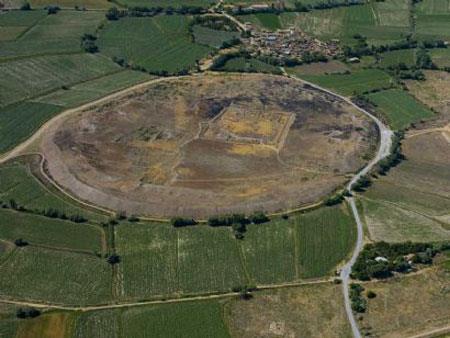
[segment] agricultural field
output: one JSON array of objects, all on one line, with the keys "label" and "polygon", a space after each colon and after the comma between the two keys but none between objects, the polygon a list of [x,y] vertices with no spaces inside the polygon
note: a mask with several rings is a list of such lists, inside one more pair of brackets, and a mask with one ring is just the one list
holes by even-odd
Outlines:
[{"label": "agricultural field", "polygon": [[229,337],[228,330],[224,321],[223,314],[223,301],[200,301],[196,302],[186,302],[174,304],[156,305],[132,308],[124,310],[112,310],[91,312],[80,314],[75,320],[72,338],[80,338],[89,337],[91,338],[148,337],[150,333],[152,337],[171,338],[191,337],[195,338],[210,337],[215,337],[224,338]]},{"label": "agricultural field", "polygon": [[439,39],[448,40],[450,37],[450,28],[448,24],[450,17],[450,6],[448,0],[429,0],[417,4],[416,9],[417,16],[416,23],[416,33],[419,39]]},{"label": "agricultural field", "polygon": [[340,294],[340,286],[329,283],[320,284],[281,289],[256,293],[253,299],[246,301],[239,300],[231,301],[226,304],[226,318],[232,337],[331,337],[351,337],[350,327],[345,318],[345,312],[343,306],[343,299]]},{"label": "agricultural field", "polygon": [[214,0],[166,0],[162,1],[158,0],[118,0],[117,3],[125,7],[143,7],[143,6],[151,8],[152,7],[159,7],[168,8],[166,7],[179,8],[184,6],[193,7],[197,7],[208,8],[217,2]]},{"label": "agricultural field", "polygon": [[[33,214],[4,209],[0,209],[0,239],[13,242],[17,239],[22,239],[32,245],[77,250],[93,253],[103,251],[102,244],[104,241],[104,235],[102,229],[93,225],[72,223],[73,222],[50,218]],[[10,221],[14,218],[14,224]]]},{"label": "agricultural field", "polygon": [[300,77],[307,76],[325,75],[334,74],[341,74],[346,72],[350,72],[350,68],[344,63],[339,61],[334,60],[332,61],[317,63],[305,64],[293,67],[287,68],[288,72],[295,75]]},{"label": "agricultural field", "polygon": [[405,128],[421,120],[433,117],[434,113],[427,107],[418,101],[412,96],[409,93],[399,89],[392,89],[377,92],[366,95],[366,97],[376,106],[375,110],[382,115],[393,129],[400,130]]},{"label": "agricultural field", "polygon": [[387,52],[380,55],[381,61],[376,65],[384,68],[397,65],[402,63],[408,66],[414,66],[416,63],[416,49],[407,49],[405,50],[400,50]]},{"label": "agricultural field", "polygon": [[2,90],[0,93],[0,101],[2,106],[6,106],[9,104],[59,89],[63,86],[69,87],[74,84],[93,79],[112,73],[119,71],[120,67],[111,61],[92,54],[74,54],[72,55],[59,55],[30,58],[0,63],[0,75]]},{"label": "agricultural field", "polygon": [[20,338],[32,338],[36,337],[47,338],[70,337],[71,326],[73,323],[74,316],[69,312],[49,311],[36,318],[21,321],[17,329],[15,337]]},{"label": "agricultural field", "polygon": [[111,299],[111,268],[106,260],[90,254],[79,253],[29,246],[15,249],[7,260],[0,265],[0,297],[10,298],[79,305],[105,303]]},{"label": "agricultural field", "polygon": [[372,187],[361,198],[366,222],[370,237],[374,240],[392,241],[397,242],[409,240],[414,241],[441,241],[450,239],[450,206],[448,185],[449,175],[448,167],[449,163],[448,133],[438,130],[405,138],[402,147],[406,160],[391,170],[387,176],[382,176],[376,180]]},{"label": "agricultural field", "polygon": [[426,81],[406,81],[407,88],[418,100],[425,104],[444,116],[450,114],[450,93],[448,90],[448,86],[450,82],[450,73],[438,71],[425,71]]},{"label": "agricultural field", "polygon": [[16,317],[17,306],[6,304],[0,304],[0,337],[4,338],[15,337],[16,332],[19,325],[19,321]]},{"label": "agricultural field", "polygon": [[[385,337],[407,337],[439,329],[446,326],[450,319],[450,310],[448,306],[450,299],[448,288],[449,272],[440,268],[435,268],[419,274],[393,279],[389,281],[364,283],[364,289],[374,291],[377,297],[368,300],[367,312],[363,316],[360,326],[363,333],[369,332],[373,335]],[[411,295],[414,295],[414,302],[411,304]]]},{"label": "agricultural field", "polygon": [[198,25],[193,25],[193,32],[195,43],[212,47],[216,48],[220,48],[224,43],[232,40],[239,37],[239,33],[234,31],[229,31],[217,30],[202,26]]},{"label": "agricultural field", "polygon": [[[375,90],[383,89],[392,87],[394,84],[393,79],[386,73],[381,70],[375,69],[363,69],[359,70],[356,70],[349,73],[321,75],[304,75],[300,77],[308,81],[333,90],[343,95],[349,96],[354,95],[361,94]],[[286,70],[290,73],[296,76],[296,68],[287,68]]]},{"label": "agricultural field", "polygon": [[10,11],[0,15],[0,45],[2,41],[10,41],[16,39],[30,29],[35,25],[47,15],[45,11]]},{"label": "agricultural field", "polygon": [[373,2],[363,5],[337,8],[326,10],[319,10],[306,13],[281,13],[280,20],[283,27],[287,27],[293,25],[298,27],[304,31],[325,40],[335,39],[339,39],[345,44],[354,44],[353,36],[358,33],[366,37],[369,44],[379,45],[393,42],[394,41],[404,39],[410,30],[409,23],[409,17],[408,2],[405,0],[388,0],[381,2]]},{"label": "agricultural field", "polygon": [[268,284],[288,282],[306,278],[315,278],[331,274],[336,265],[346,258],[353,245],[355,234],[353,220],[345,208],[325,208],[285,220],[278,219],[262,225],[250,225],[243,241],[237,241],[229,228],[214,228],[203,226],[181,229],[170,228],[165,225],[125,225],[117,227],[116,238],[116,250],[123,259],[120,269],[121,279],[123,283],[123,297],[128,298],[146,298],[178,293],[187,293],[212,292],[216,290],[227,291],[235,286],[247,283]]},{"label": "agricultural field", "polygon": [[220,68],[220,70],[230,72],[250,72],[267,73],[280,74],[281,72],[279,68],[275,66],[268,64],[256,59],[240,57],[236,57],[231,59],[226,62],[224,66]]},{"label": "agricultural field", "polygon": [[250,23],[256,27],[259,27],[270,31],[274,31],[282,28],[282,26],[279,15],[271,13],[259,13],[255,14],[241,15],[236,17],[243,23]]},{"label": "agricultural field", "polygon": [[441,49],[433,49],[429,52],[433,62],[434,63],[439,67],[450,67],[450,48],[445,48]]},{"label": "agricultural field", "polygon": [[192,38],[188,29],[188,25],[190,21],[189,17],[176,15],[168,16],[163,15],[150,18],[133,18],[127,17],[114,22],[108,22],[100,32],[98,43],[101,53],[110,57],[122,58],[128,63],[132,65],[141,67],[152,72],[160,72],[165,71],[170,73],[174,73],[184,70],[189,70],[194,67],[197,61],[207,56],[213,49],[209,47],[192,42]]},{"label": "agricultural field", "polygon": [[[96,29],[104,19],[104,12],[98,11],[60,11],[56,14],[51,15],[47,15],[47,11],[36,11],[36,13],[42,13],[40,18],[31,24],[26,31],[14,40],[8,41],[0,41],[0,61],[21,58],[26,56],[56,54],[67,53],[82,53],[80,41],[81,36],[85,33],[95,33]],[[17,17],[15,21],[13,15],[11,26],[14,22],[19,22]]]},{"label": "agricultural field", "polygon": [[0,153],[4,153],[25,140],[39,128],[42,124],[62,111],[62,107],[53,105],[34,102],[25,102],[17,103],[1,108],[0,109]]}]

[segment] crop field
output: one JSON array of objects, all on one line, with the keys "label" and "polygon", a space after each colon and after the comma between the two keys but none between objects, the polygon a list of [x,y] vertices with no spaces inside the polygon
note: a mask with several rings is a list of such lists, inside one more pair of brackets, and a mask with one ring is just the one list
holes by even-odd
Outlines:
[{"label": "crop field", "polygon": [[92,255],[27,246],[23,248],[17,248],[0,267],[0,296],[7,297],[70,304],[102,303],[111,299],[111,267],[105,260]]},{"label": "crop field", "polygon": [[282,28],[282,26],[279,15],[271,13],[259,13],[255,14],[249,14],[236,16],[240,21],[244,23],[252,23],[255,27],[259,27],[267,30],[274,31]]},{"label": "crop field", "polygon": [[10,11],[0,15],[0,42],[14,40],[24,33],[39,21],[43,19],[47,14],[43,11]]},{"label": "crop field", "polygon": [[112,3],[106,0],[31,0],[30,3],[32,8],[44,8],[50,5],[55,5],[63,9],[73,9],[77,7],[80,9],[90,9],[97,10],[102,9],[106,10],[112,7]]},{"label": "crop field", "polygon": [[346,319],[340,286],[329,283],[304,286],[259,292],[250,300],[245,301],[239,300],[233,300],[225,305],[225,313],[230,332],[233,337],[303,337],[307,338],[318,337],[327,337],[332,338],[351,337],[350,327]]},{"label": "crop field", "polygon": [[44,123],[62,110],[62,107],[53,105],[33,102],[24,102],[13,104],[0,109],[0,153],[4,153],[25,140]]},{"label": "crop field", "polygon": [[339,38],[345,43],[353,44],[353,36],[357,33],[367,37],[369,43],[377,45],[389,43],[404,38],[409,31],[409,21],[408,2],[405,0],[387,0],[383,2],[372,2],[365,5],[337,8],[326,10],[321,10],[304,13],[282,13],[280,16],[282,26],[296,25],[306,32],[326,40],[334,38]]},{"label": "crop field", "polygon": [[5,304],[0,304],[0,337],[4,338],[15,337],[16,330],[19,324],[19,320],[16,316],[17,307],[13,305]]},{"label": "crop field", "polygon": [[167,225],[143,226],[130,226],[119,227],[116,242],[117,251],[123,258],[123,263],[120,267],[123,277],[123,284],[125,297],[144,297],[149,298],[153,296],[171,294],[176,292],[191,293],[218,291],[229,291],[233,286],[245,283],[243,268],[239,256],[239,248],[229,228],[217,229],[206,227],[175,230]]},{"label": "crop field", "polygon": [[412,49],[407,49],[405,50],[400,50],[387,52],[381,54],[381,60],[378,65],[384,68],[391,66],[395,66],[402,63],[408,66],[412,66],[416,64],[416,50]]},{"label": "crop field", "polygon": [[[375,282],[364,284],[365,290],[371,290],[376,293],[376,297],[368,300],[367,312],[362,317],[361,326],[364,334],[369,329],[372,336],[393,337],[409,337],[420,334],[424,334],[448,325],[450,318],[450,309],[448,305],[450,301],[450,294],[448,290],[448,273],[436,267],[418,275],[401,278],[394,278],[383,283]],[[414,302],[411,304],[411,295],[414,295]]]},{"label": "crop field", "polygon": [[408,93],[399,89],[392,89],[369,94],[368,93],[367,98],[376,105],[376,110],[384,116],[390,126],[394,129],[403,129],[407,127],[411,124],[420,121],[420,120],[432,117],[434,114],[431,110],[418,101]]},{"label": "crop field", "polygon": [[[101,228],[86,224],[79,224],[68,221],[65,221],[27,213],[17,212],[5,209],[0,209],[0,238],[4,240],[13,241],[20,238],[33,245],[39,245],[48,246],[93,252],[102,252],[102,232]],[[10,221],[14,218],[14,222]]]},{"label": "crop field", "polygon": [[[386,73],[377,69],[363,69],[354,71],[349,74],[310,75],[302,76],[303,79],[317,84],[324,87],[329,88],[337,92],[348,96],[367,92],[378,89],[388,88],[393,85],[393,79]],[[295,71],[288,69],[286,70],[295,74]]]},{"label": "crop field", "polygon": [[430,51],[430,55],[434,63],[439,67],[450,67],[450,48],[446,48],[442,49],[433,49]]},{"label": "crop field", "polygon": [[59,55],[30,58],[0,63],[0,82],[2,90],[0,93],[0,101],[3,106],[51,91],[58,89],[63,85],[68,87],[74,84],[103,76],[110,73],[117,72],[121,68],[110,60],[91,54],[75,54],[71,55]]},{"label": "crop field", "polygon": [[149,298],[153,296],[172,294],[178,292],[187,293],[210,292],[215,290],[228,291],[234,286],[252,282],[259,284],[269,284],[293,281],[303,278],[314,278],[330,274],[335,266],[345,258],[351,249],[355,239],[355,229],[353,221],[345,208],[334,207],[322,209],[286,220],[277,220],[261,225],[250,225],[243,241],[237,241],[229,228],[213,228],[205,226],[199,226],[191,228],[174,229],[165,225],[129,225],[119,226],[117,230],[116,249],[123,259],[120,267],[123,283],[123,294],[125,298]]},{"label": "crop field", "polygon": [[51,338],[70,337],[70,328],[72,324],[74,316],[69,312],[61,312],[51,311],[44,314],[33,319],[23,320],[21,321],[16,334],[14,337],[19,338],[33,338],[37,337],[46,338]]},{"label": "crop field", "polygon": [[[27,209],[31,210],[35,210],[39,212],[50,209],[54,209],[66,214],[69,217],[73,215],[80,215],[91,221],[104,221],[106,217],[97,213],[91,212],[85,208],[75,205],[70,201],[44,186],[31,172],[30,166],[38,167],[37,158],[32,163],[17,163],[0,166],[0,175],[3,179],[0,182],[0,201],[7,203],[13,198],[19,206],[23,206]],[[38,168],[32,168],[35,170]]]},{"label": "crop field", "polygon": [[343,73],[351,69],[345,64],[341,62],[336,60],[332,60],[325,63],[317,63],[305,64],[298,66],[286,68],[286,70],[290,73],[300,77],[304,76],[313,75],[311,76],[319,75],[323,75]]},{"label": "crop field", "polygon": [[190,337],[194,338],[213,337],[225,338],[229,336],[226,325],[223,319],[223,306],[221,302],[217,301],[203,301],[197,302],[146,306],[122,310],[111,310],[90,312],[81,314],[76,319],[73,331],[72,338],[112,338],[127,337],[140,338],[148,337],[175,338]]},{"label": "crop field", "polygon": [[81,36],[85,33],[94,33],[99,24],[104,20],[104,12],[98,11],[61,11],[54,15],[46,15],[46,11],[42,11],[46,16],[40,20],[35,24],[16,40],[0,42],[0,60],[5,59],[9,59],[26,56],[51,54],[60,53],[69,53],[82,52],[80,41]]},{"label": "crop field", "polygon": [[66,90],[62,89],[59,89],[47,95],[32,100],[35,102],[39,102],[61,106],[67,108],[77,106],[87,102],[93,101],[109,94],[137,84],[143,82],[148,81],[155,78],[155,77],[145,73],[131,70],[124,70],[92,80],[82,82],[71,87]]},{"label": "crop field", "polygon": [[450,239],[450,193],[447,182],[450,178],[448,169],[450,157],[447,138],[441,133],[437,131],[408,138],[403,141],[402,150],[407,159],[391,170],[387,176],[381,176],[363,197],[363,207],[365,215],[365,220],[372,240],[397,241],[422,241],[426,240],[437,241]]},{"label": "crop field", "polygon": [[208,8],[217,1],[213,0],[163,0],[165,1],[157,0],[118,0],[117,3],[126,7],[137,7],[141,6],[150,7],[161,7],[165,8],[166,7],[179,8],[184,6],[195,7],[199,7]]},{"label": "crop field", "polygon": [[422,2],[417,5],[417,25],[416,29],[418,37],[424,39],[437,38],[447,40],[450,38],[450,28],[448,24],[450,17],[450,6],[448,0],[431,0]]},{"label": "crop field", "polygon": [[216,48],[220,48],[223,44],[223,43],[239,37],[239,33],[234,31],[227,31],[217,30],[205,27],[198,25],[193,26],[193,32],[195,43],[212,47]]},{"label": "crop field", "polygon": [[101,52],[111,57],[119,57],[124,59],[130,64],[142,67],[149,71],[159,71],[176,72],[194,67],[196,62],[206,56],[212,51],[211,47],[201,45],[191,42],[192,38],[188,29],[189,17],[173,15],[174,16],[158,16],[151,18],[124,18],[115,22],[108,22],[100,32],[100,36],[98,43]]},{"label": "crop field", "polygon": [[221,70],[231,72],[252,72],[267,73],[280,74],[281,72],[279,68],[275,66],[268,64],[253,58],[249,59],[242,57],[236,57],[236,58],[229,59],[221,69]]}]

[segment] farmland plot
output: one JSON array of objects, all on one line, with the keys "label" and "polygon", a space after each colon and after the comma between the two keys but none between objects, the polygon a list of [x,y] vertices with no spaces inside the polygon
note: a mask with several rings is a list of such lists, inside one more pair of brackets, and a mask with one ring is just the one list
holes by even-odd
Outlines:
[{"label": "farmland plot", "polygon": [[69,221],[65,221],[27,213],[13,211],[6,209],[0,209],[0,238],[12,242],[17,239],[21,238],[31,244],[95,252],[102,252],[102,233],[101,229],[91,225],[74,223]]},{"label": "farmland plot", "polygon": [[417,36],[424,39],[437,38],[447,40],[450,38],[450,25],[448,24],[450,21],[450,2],[447,0],[429,0],[417,4]]},{"label": "farmland plot", "polygon": [[0,293],[2,297],[9,297],[77,305],[108,302],[111,298],[111,266],[104,260],[92,255],[45,249],[28,246],[23,248],[18,248],[0,267]]},{"label": "farmland plot", "polygon": [[13,40],[17,38],[46,16],[46,12],[42,11],[10,11],[0,15],[0,42],[5,41]]},{"label": "farmland plot", "polygon": [[71,337],[74,338],[83,338],[87,337],[94,338],[120,338],[120,322],[121,310],[102,310],[104,311],[87,312],[80,314],[76,319],[74,323],[74,328]]},{"label": "farmland plot", "polygon": [[256,59],[251,58],[249,59],[242,57],[236,57],[236,58],[229,59],[221,69],[228,72],[256,72],[263,73],[282,74],[279,68],[275,66],[268,64]]},{"label": "farmland plot", "polygon": [[[361,69],[348,74],[313,75],[302,76],[306,80],[315,83],[319,85],[333,90],[344,95],[352,95],[359,94],[377,89],[388,88],[393,85],[393,79],[386,73],[377,69]],[[288,73],[291,70],[287,69]]]},{"label": "farmland plot", "polygon": [[217,30],[206,27],[195,25],[193,28],[193,33],[196,44],[207,45],[216,48],[220,48],[224,42],[228,42],[234,38],[238,38],[240,33],[233,31],[227,31]]},{"label": "farmland plot", "polygon": [[382,91],[366,95],[370,101],[376,104],[376,110],[385,116],[390,126],[394,129],[402,129],[419,120],[432,117],[434,115],[432,111],[415,99],[415,98],[404,91],[399,89],[392,89],[390,90]]},{"label": "farmland plot", "polygon": [[192,36],[188,30],[189,18],[185,16],[177,16],[179,15],[168,16],[164,15],[151,18],[124,18],[115,22],[109,22],[101,31],[98,43],[101,52],[111,57],[116,57],[123,58],[130,64],[142,67],[147,70],[155,72],[159,71],[176,72],[192,68],[196,62],[212,51],[211,47],[200,45],[192,42]]},{"label": "farmland plot", "polygon": [[[80,215],[91,221],[97,221],[106,220],[106,216],[91,212],[85,208],[76,206],[58,194],[50,191],[31,173],[31,169],[25,164],[14,163],[6,165],[0,166],[0,176],[2,179],[0,182],[0,200],[7,204],[12,198],[19,206],[23,206],[27,209],[41,212],[49,209],[53,209],[65,214],[69,217],[73,215]],[[35,162],[28,165],[38,166],[39,164]]]},{"label": "farmland plot", "polygon": [[158,7],[160,6],[164,8],[169,7],[175,8],[179,8],[184,6],[208,8],[210,6],[215,3],[215,0],[163,0],[165,1],[157,0],[119,0],[118,3],[124,6],[129,7],[143,6],[148,7]]},{"label": "farmland plot", "polygon": [[95,55],[89,54],[76,54],[72,55],[67,55],[47,56],[0,63],[0,105],[5,106],[14,102],[21,100],[60,88],[62,86],[69,86],[79,82],[99,77],[120,70],[120,67],[111,61]]},{"label": "farmland plot", "polygon": [[10,41],[0,42],[0,59],[8,59],[26,56],[51,54],[60,53],[69,53],[82,52],[80,41],[80,37],[85,33],[94,33],[98,26],[104,19],[104,12],[98,11],[61,11],[56,14],[46,16],[24,34],[14,41]]}]

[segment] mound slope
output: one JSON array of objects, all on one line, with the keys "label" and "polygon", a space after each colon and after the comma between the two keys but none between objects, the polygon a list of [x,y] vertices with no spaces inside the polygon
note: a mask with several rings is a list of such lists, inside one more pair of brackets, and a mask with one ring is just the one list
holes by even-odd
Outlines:
[{"label": "mound slope", "polygon": [[370,140],[375,128],[365,116],[349,105],[328,94],[307,87],[295,80],[274,76],[252,74],[248,75],[213,75],[186,77],[153,84],[138,92],[120,98],[96,108],[72,115],[45,137],[41,146],[48,163],[48,172],[58,183],[82,199],[112,209],[141,215],[164,216],[180,215],[197,217],[234,212],[250,212],[255,210],[276,211],[316,201],[346,181],[345,175],[361,167],[370,148]]}]

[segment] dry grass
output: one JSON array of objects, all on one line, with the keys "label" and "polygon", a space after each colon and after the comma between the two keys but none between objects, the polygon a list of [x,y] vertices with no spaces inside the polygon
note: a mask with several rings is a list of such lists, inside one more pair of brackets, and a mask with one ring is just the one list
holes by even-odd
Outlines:
[{"label": "dry grass", "polygon": [[68,331],[72,321],[73,317],[67,312],[54,312],[45,314],[33,319],[22,321],[17,331],[16,338],[63,338],[67,337]]},{"label": "dry grass", "polygon": [[368,301],[368,309],[359,325],[365,332],[370,331],[377,337],[396,338],[413,336],[449,325],[450,319],[450,273],[437,268],[430,270],[426,270],[417,275],[394,278],[384,282],[371,282],[364,285],[365,289],[374,291],[377,296]]},{"label": "dry grass", "polygon": [[253,299],[246,301],[236,300],[227,304],[226,317],[232,336],[239,337],[328,337],[351,337],[350,332],[344,309],[343,299],[340,285],[322,284],[275,290],[256,294]]}]

